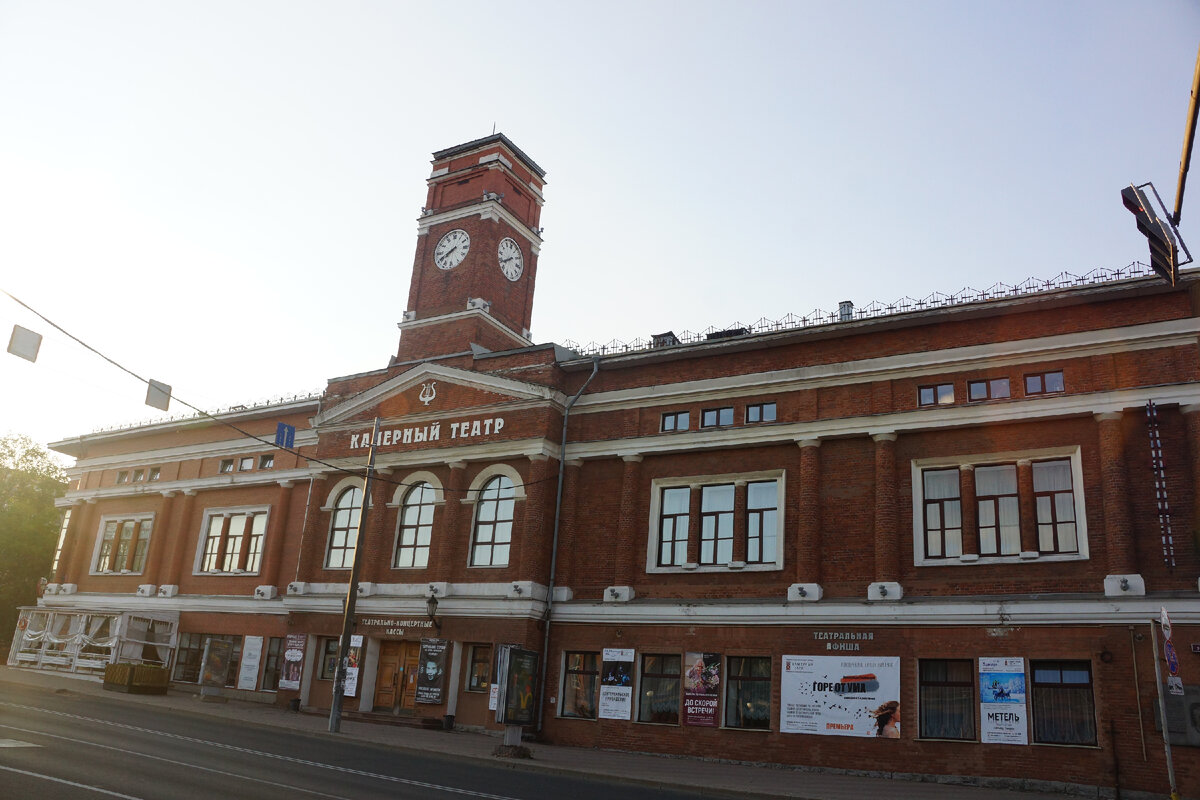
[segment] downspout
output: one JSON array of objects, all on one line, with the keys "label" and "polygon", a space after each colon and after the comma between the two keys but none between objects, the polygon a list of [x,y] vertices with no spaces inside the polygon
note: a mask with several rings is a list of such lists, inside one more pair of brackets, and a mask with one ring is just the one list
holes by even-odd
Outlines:
[{"label": "downspout", "polygon": [[549,646],[552,610],[554,599],[556,566],[566,459],[567,439],[567,432],[570,410],[597,374],[599,369],[600,356],[593,356],[593,370],[581,387],[565,404],[560,449],[549,580],[546,608],[544,615],[544,636],[539,685],[538,715],[536,733],[540,735],[543,727],[546,681],[548,673]]}]

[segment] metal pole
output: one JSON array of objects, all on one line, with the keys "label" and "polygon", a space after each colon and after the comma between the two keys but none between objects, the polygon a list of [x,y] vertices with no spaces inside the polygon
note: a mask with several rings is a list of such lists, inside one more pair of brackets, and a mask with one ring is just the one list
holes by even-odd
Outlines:
[{"label": "metal pole", "polygon": [[1163,738],[1166,756],[1167,770],[1170,788],[1170,800],[1180,800],[1180,795],[1178,794],[1173,766],[1167,719],[1165,700],[1162,689],[1162,678],[1158,652],[1156,623],[1151,621],[1152,652],[1155,670],[1156,686]]},{"label": "metal pole", "polygon": [[1181,157],[1176,200],[1171,219],[1173,225],[1178,226],[1180,222],[1183,198],[1190,161],[1197,122],[1198,111],[1197,96],[1200,91],[1200,53],[1198,53],[1186,122],[1184,143]]},{"label": "metal pole", "polygon": [[373,425],[358,526],[355,536],[355,548],[349,584],[344,607],[344,614],[330,714],[328,731],[332,733],[340,732],[341,713],[351,635],[354,625],[354,618],[363,550],[363,533],[369,509],[371,488],[374,471],[375,453],[380,419],[376,417]]}]

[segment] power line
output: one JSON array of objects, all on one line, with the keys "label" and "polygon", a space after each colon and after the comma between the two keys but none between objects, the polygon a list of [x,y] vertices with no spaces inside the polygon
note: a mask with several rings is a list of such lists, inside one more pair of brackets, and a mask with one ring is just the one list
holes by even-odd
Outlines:
[{"label": "power line", "polygon": [[[201,416],[231,429],[245,437],[304,459],[311,464],[315,463],[344,474],[361,477],[365,474],[365,470],[350,469],[301,452],[297,449],[287,447],[249,432],[229,421],[216,416],[180,398],[172,392],[171,398]],[[0,287],[0,292],[70,339],[118,369],[149,386],[151,381],[123,365],[70,332],[9,292]],[[418,486],[425,482],[409,483],[390,479],[376,473],[375,480],[389,485],[411,487]],[[480,492],[485,489],[443,487],[442,492],[458,492],[465,495],[471,492]],[[380,386],[390,378],[385,379],[352,395],[346,401],[353,399]],[[548,477],[539,480],[512,484],[514,488],[532,486],[553,479]]]}]

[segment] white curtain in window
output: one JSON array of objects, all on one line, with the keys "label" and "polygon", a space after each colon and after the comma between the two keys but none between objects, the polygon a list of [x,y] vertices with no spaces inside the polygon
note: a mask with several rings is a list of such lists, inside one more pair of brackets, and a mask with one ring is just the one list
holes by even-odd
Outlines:
[{"label": "white curtain in window", "polygon": [[118,638],[113,631],[111,623],[112,617],[100,615],[94,615],[89,620],[86,632],[82,638],[83,644],[101,648],[112,648],[116,643]]},{"label": "white curtain in window", "polygon": [[1016,468],[1012,465],[980,467],[975,470],[976,490],[978,496],[1017,494],[1017,485]]},{"label": "white curtain in window", "polygon": [[1070,461],[1063,460],[1051,462],[1037,462],[1033,464],[1033,479],[1035,492],[1049,492],[1070,491],[1072,487]]},{"label": "white curtain in window", "polygon": [[925,498],[929,500],[937,500],[958,498],[960,494],[959,487],[959,472],[956,468],[947,470],[929,470],[924,473]]}]

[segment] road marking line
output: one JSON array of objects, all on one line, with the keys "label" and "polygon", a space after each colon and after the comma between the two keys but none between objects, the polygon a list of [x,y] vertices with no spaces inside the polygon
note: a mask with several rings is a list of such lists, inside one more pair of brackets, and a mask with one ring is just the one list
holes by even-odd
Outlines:
[{"label": "road marking line", "polygon": [[234,778],[245,781],[259,783],[274,787],[313,795],[331,800],[351,800],[340,796],[258,778],[149,754],[134,750],[107,745],[55,734],[0,724],[0,728],[3,728],[60,740],[74,744],[80,744],[134,756],[142,759],[146,759]]},{"label": "road marking line", "polygon": [[0,748],[10,748],[33,747],[39,747],[41,746],[34,743],[11,739],[0,739]]},{"label": "road marking line", "polygon": [[144,800],[135,796],[128,795],[51,776],[27,771],[0,765],[0,770],[19,774],[83,789],[89,791],[123,799],[124,800]]},{"label": "road marking line", "polygon": [[[517,798],[403,778],[344,767],[262,751],[131,725],[20,704],[0,702],[0,706],[4,706],[73,719],[139,732],[246,754],[348,774],[454,794],[493,800],[521,800]],[[9,726],[0,725],[2,727],[13,729]]]}]

